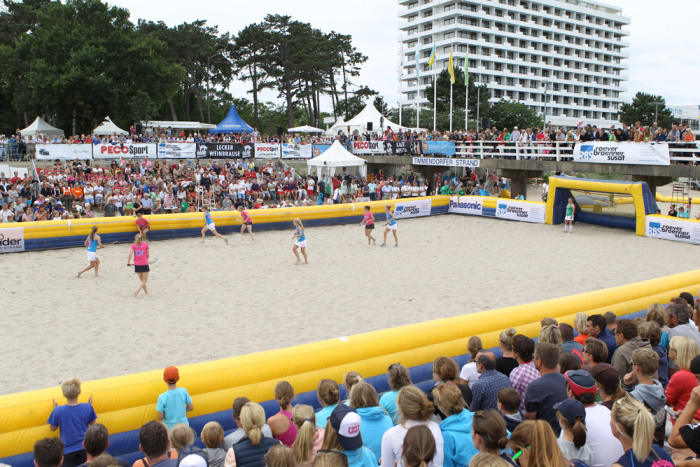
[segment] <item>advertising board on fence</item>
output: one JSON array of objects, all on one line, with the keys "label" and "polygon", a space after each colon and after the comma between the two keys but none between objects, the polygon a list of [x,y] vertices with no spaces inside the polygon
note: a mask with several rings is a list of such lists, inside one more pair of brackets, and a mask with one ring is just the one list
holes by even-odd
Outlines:
[{"label": "advertising board on fence", "polygon": [[255,157],[255,152],[254,145],[251,143],[244,145],[240,143],[197,143],[197,158],[226,158],[245,159]]},{"label": "advertising board on fence", "polygon": [[429,216],[431,213],[432,199],[423,200],[419,200],[403,202],[399,202],[395,204],[394,214],[397,219],[401,219],[405,218]]},{"label": "advertising board on fence", "polygon": [[456,154],[456,147],[454,142],[444,141],[423,141],[421,145],[421,154],[440,154],[446,156],[452,156]]},{"label": "advertising board on fence", "polygon": [[165,159],[184,159],[189,158],[193,159],[196,158],[196,143],[160,143],[158,146],[158,157]]},{"label": "advertising board on fence", "polygon": [[318,157],[331,147],[331,145],[324,144],[316,145],[317,144],[313,145],[312,153],[313,157]]},{"label": "advertising board on fence", "polygon": [[373,155],[386,154],[385,146],[383,141],[353,141],[350,147],[353,154],[360,154]]},{"label": "advertising board on fence", "polygon": [[66,160],[73,160],[77,158],[81,160],[91,159],[93,154],[92,148],[92,144],[51,144],[47,145],[43,144],[36,144],[36,160],[53,160],[57,159]]},{"label": "advertising board on fence", "polygon": [[93,159],[113,159],[121,157],[126,158],[142,158],[149,157],[153,159],[157,159],[157,144],[153,143],[120,143],[116,144],[103,144],[93,145]]},{"label": "advertising board on fence", "polygon": [[504,199],[497,199],[496,217],[511,220],[535,223],[545,223],[545,210],[546,208],[544,204],[537,204],[514,200]]},{"label": "advertising board on fence", "polygon": [[262,159],[279,159],[281,151],[279,144],[269,143],[255,143],[255,158]]},{"label": "advertising board on fence", "polygon": [[481,216],[483,215],[483,197],[473,197],[451,197],[449,203],[448,212],[457,214]]},{"label": "advertising board on fence", "polygon": [[282,159],[310,159],[312,156],[312,145],[308,144],[304,145],[296,144],[283,144],[282,149]]},{"label": "advertising board on fence", "polygon": [[409,155],[413,153],[412,147],[412,143],[408,141],[386,141],[385,144],[385,149],[387,154],[396,156]]},{"label": "advertising board on fence", "polygon": [[451,167],[480,167],[480,159],[464,159],[442,158],[420,157],[413,157],[412,165],[442,166]]},{"label": "advertising board on fence", "polygon": [[670,158],[669,147],[667,143],[661,143],[601,142],[594,142],[576,143],[574,150],[574,162],[616,164],[647,165],[670,165]]},{"label": "advertising board on fence", "polygon": [[696,222],[688,220],[658,216],[646,216],[646,236],[656,238],[696,244],[700,244],[700,222]]},{"label": "advertising board on fence", "polygon": [[24,240],[24,228],[0,228],[0,253],[8,253],[25,251]]}]

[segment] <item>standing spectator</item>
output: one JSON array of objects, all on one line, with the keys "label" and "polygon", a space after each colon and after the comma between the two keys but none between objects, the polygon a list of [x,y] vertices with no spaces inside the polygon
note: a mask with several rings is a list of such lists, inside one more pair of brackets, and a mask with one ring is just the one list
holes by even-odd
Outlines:
[{"label": "standing spectator", "polygon": [[481,339],[477,336],[471,336],[467,345],[467,349],[471,357],[469,362],[463,366],[460,375],[460,384],[468,384],[471,390],[478,379],[479,379],[480,375],[476,367],[476,359],[478,354],[483,348]]},{"label": "standing spectator", "polygon": [[[643,340],[638,337],[637,327],[632,320],[620,320],[615,333],[615,337],[618,347],[613,357],[612,362],[613,367],[617,370],[619,375],[626,375],[632,371],[632,356],[635,350],[640,349],[647,349],[652,350],[648,340]],[[636,385],[636,382],[632,381],[632,386]],[[653,377],[658,378],[657,373]]]},{"label": "standing spectator", "polygon": [[57,467],[61,466],[63,459],[63,454],[64,446],[62,442],[59,438],[45,438],[38,441],[34,444],[33,453],[34,463],[36,467]]},{"label": "standing spectator", "polygon": [[78,399],[81,393],[81,381],[75,377],[62,382],[61,388],[63,395],[66,399],[66,404],[60,406],[53,400],[53,410],[47,422],[52,432],[60,428],[60,437],[63,444],[63,467],[75,467],[85,462],[87,457],[83,444],[85,434],[88,428],[95,423],[97,417],[92,405],[92,394],[87,403],[79,403]]},{"label": "standing spectator", "polygon": [[508,387],[512,387],[509,378],[496,370],[496,357],[491,351],[481,351],[477,357],[477,368],[480,374],[479,380],[475,383],[472,391],[473,397],[470,409],[473,412],[480,410],[493,409],[497,408],[497,395],[500,390]]},{"label": "standing spectator", "polygon": [[527,389],[530,383],[540,377],[540,374],[535,367],[532,361],[535,348],[535,342],[526,336],[518,334],[514,337],[513,348],[513,355],[520,365],[512,371],[510,375],[510,380],[513,388],[517,391],[520,396],[521,400],[519,407],[521,413],[525,413],[525,398]]},{"label": "standing spectator", "polygon": [[613,354],[617,348],[617,344],[614,337],[606,332],[607,323],[604,317],[599,314],[594,314],[596,315],[589,316],[587,320],[587,332],[590,337],[594,337],[604,342],[608,348],[608,356],[605,363],[611,363]]},{"label": "standing spectator", "polygon": [[692,314],[687,304],[683,302],[670,304],[666,309],[667,317],[667,323],[670,329],[668,335],[671,340],[677,336],[683,336],[691,339],[700,350],[700,333],[694,323],[689,322]]},{"label": "standing spectator", "polygon": [[164,424],[160,422],[152,420],[143,425],[139,433],[139,447],[145,456],[145,464],[150,467],[177,467],[177,459],[170,459],[168,451],[170,444],[168,434],[168,430]]},{"label": "standing spectator", "polygon": [[525,399],[525,420],[543,420],[550,424],[554,432],[558,436],[560,432],[560,428],[556,418],[556,414],[553,405],[567,398],[566,387],[566,378],[556,371],[560,353],[559,349],[556,345],[548,343],[537,343],[535,347],[534,364],[541,376],[530,383],[527,389]]},{"label": "standing spectator", "polygon": [[517,367],[518,363],[513,356],[513,339],[517,333],[516,329],[511,327],[501,332],[499,338],[499,347],[502,352],[502,356],[497,359],[497,371],[498,371],[508,377],[513,369]]},{"label": "standing spectator", "polygon": [[399,363],[393,364],[388,367],[388,375],[390,391],[383,394],[379,401],[379,403],[386,411],[391,418],[394,426],[399,423],[399,416],[396,404],[396,398],[400,389],[407,386],[411,385],[410,373],[407,368]]},{"label": "standing spectator", "polygon": [[181,423],[190,426],[185,412],[193,411],[193,405],[192,400],[186,388],[177,388],[177,383],[179,380],[179,370],[173,366],[169,366],[164,371],[163,378],[168,387],[167,391],[158,396],[157,408],[159,420],[164,422],[170,430],[176,424]]},{"label": "standing spectator", "polygon": [[562,353],[567,353],[572,354],[579,358],[582,364],[584,364],[583,353],[584,346],[574,340],[574,332],[572,326],[563,322],[562,324],[559,324],[558,328],[560,332],[562,340]]}]

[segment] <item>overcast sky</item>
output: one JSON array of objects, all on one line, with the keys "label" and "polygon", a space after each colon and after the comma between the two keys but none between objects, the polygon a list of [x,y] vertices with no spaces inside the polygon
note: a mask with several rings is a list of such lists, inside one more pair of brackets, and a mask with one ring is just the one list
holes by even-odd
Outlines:
[{"label": "overcast sky", "polygon": [[[377,90],[392,107],[398,103],[398,0],[354,0],[350,2],[330,2],[326,0],[258,0],[253,2],[210,0],[187,1],[183,0],[108,0],[108,3],[129,9],[133,22],[140,18],[156,21],[161,20],[170,26],[205,18],[211,26],[217,25],[220,31],[235,34],[249,24],[262,21],[267,14],[287,14],[325,32],[333,31],[352,35],[354,47],[369,57],[357,82]],[[622,7],[624,15],[632,18],[631,24],[628,92],[623,97],[628,102],[638,90],[664,96],[668,105],[700,105],[700,87],[697,82],[700,71],[700,62],[697,58],[699,38],[697,19],[700,15],[700,0],[682,0],[664,3],[657,0],[609,0],[604,3]],[[249,87],[248,83],[235,82],[231,89],[236,97],[244,97]],[[276,96],[270,92],[263,99],[272,101]]]}]

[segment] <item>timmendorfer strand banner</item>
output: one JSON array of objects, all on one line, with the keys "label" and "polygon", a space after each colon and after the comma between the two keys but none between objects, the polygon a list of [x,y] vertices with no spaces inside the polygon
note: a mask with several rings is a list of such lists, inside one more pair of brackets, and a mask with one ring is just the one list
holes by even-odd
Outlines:
[{"label": "timmendorfer strand banner", "polygon": [[574,150],[574,162],[614,164],[649,165],[670,165],[670,158],[669,147],[667,143],[659,143],[653,142],[645,143],[623,142],[585,142],[576,144]]},{"label": "timmendorfer strand banner", "polygon": [[696,244],[700,244],[700,222],[693,220],[676,218],[663,216],[650,215],[646,217],[646,236],[649,237]]}]

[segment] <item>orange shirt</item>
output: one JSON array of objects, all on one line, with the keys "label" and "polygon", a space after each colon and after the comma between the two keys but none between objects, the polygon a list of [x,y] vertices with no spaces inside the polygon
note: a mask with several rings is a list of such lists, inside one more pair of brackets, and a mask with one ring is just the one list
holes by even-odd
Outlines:
[{"label": "orange shirt", "polygon": [[79,187],[76,187],[71,190],[71,191],[73,195],[77,198],[81,198],[83,195],[83,189]]}]

